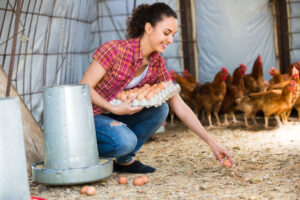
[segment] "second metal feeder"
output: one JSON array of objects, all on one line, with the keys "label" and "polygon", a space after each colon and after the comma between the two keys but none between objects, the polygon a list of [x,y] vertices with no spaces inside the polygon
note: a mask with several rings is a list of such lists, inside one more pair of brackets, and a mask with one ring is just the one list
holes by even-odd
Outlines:
[{"label": "second metal feeder", "polygon": [[7,200],[11,199],[18,200],[29,200],[30,196],[28,178],[26,163],[25,148],[24,141],[22,120],[21,116],[21,112],[18,98],[0,98],[0,200]]},{"label": "second metal feeder", "polygon": [[44,163],[38,163],[33,166],[33,179],[37,182],[47,184],[64,185],[73,184],[77,184],[96,181],[100,180],[108,176],[112,173],[112,161],[104,159],[99,160],[93,116],[92,107],[88,85],[64,85],[60,86],[45,88],[44,95],[44,131],[45,137],[44,141],[45,155]]}]

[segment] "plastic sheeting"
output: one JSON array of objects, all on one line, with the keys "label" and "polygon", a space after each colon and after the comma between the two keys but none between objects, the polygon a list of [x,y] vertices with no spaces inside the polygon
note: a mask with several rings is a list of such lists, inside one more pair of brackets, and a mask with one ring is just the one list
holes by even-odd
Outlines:
[{"label": "plastic sheeting", "polygon": [[[89,63],[90,46],[91,42],[90,38],[91,24],[96,17],[97,12],[96,9],[97,1],[72,0],[62,1],[46,0],[48,1],[36,0],[23,0],[16,51],[15,63],[13,71],[13,84],[17,89],[19,93],[37,121],[42,123],[43,100],[43,93],[44,87],[63,84],[71,84],[78,83]],[[0,42],[0,65],[3,65],[5,71],[8,73],[9,67],[15,17],[12,10],[16,9],[16,1],[0,1],[0,21],[3,26]]]},{"label": "plastic sheeting", "polygon": [[[65,84],[77,84],[92,61],[92,55],[97,48],[104,42],[109,40],[124,39],[126,31],[126,19],[130,14],[134,5],[134,0],[69,0],[61,1],[49,0],[45,1],[41,0],[23,0],[19,28],[15,61],[13,72],[13,84],[16,88],[36,120],[41,126],[43,123],[42,117],[43,107],[43,95],[44,87]],[[16,4],[16,0],[0,0],[0,63],[8,75],[13,38],[13,33],[15,17]],[[163,55],[166,59],[167,65],[180,71],[181,62],[180,53],[180,33],[176,33],[175,42],[169,47]],[[165,0],[166,3],[178,11],[177,6],[177,0]],[[137,0],[137,6],[142,3],[146,3],[150,4],[158,1]]]},{"label": "plastic sheeting", "polygon": [[290,2],[290,29],[291,35],[290,33],[291,45],[291,49],[292,49],[290,53],[291,57],[291,63],[295,63],[294,62],[300,61],[300,1],[292,0]]},{"label": "plastic sheeting", "polygon": [[212,0],[210,1],[200,0],[195,1],[196,7],[196,13],[197,35],[199,55],[199,79],[201,83],[214,80],[212,79],[222,66],[226,67],[231,74],[237,66],[242,63],[247,66],[247,73],[251,72],[253,64],[259,53],[262,57],[263,61],[263,73],[265,79],[270,79],[269,70],[272,66],[276,67],[273,33],[273,20],[272,11],[270,6],[268,0]]}]

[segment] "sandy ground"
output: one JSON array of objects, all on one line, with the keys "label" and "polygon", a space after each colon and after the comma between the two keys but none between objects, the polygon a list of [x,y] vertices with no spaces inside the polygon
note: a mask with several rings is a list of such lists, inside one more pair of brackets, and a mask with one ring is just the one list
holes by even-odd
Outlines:
[{"label": "sandy ground", "polygon": [[132,185],[133,179],[140,175],[124,174],[130,182],[126,185],[119,185],[117,181],[120,174],[114,173],[109,177],[101,181],[89,184],[96,187],[97,193],[93,197],[80,194],[80,186],[48,186],[35,183],[30,179],[31,195],[51,199],[62,199],[66,200],[81,199],[118,199],[122,200],[143,199],[153,200],[158,199],[261,199],[289,199],[293,200],[300,199],[300,122],[289,122],[286,126],[266,129],[261,126],[245,129],[242,122],[235,125],[208,130],[209,134],[220,144],[228,148],[235,162],[235,166],[231,168],[224,168],[218,163],[207,145],[177,120],[176,125],[172,127],[168,126],[164,133],[155,134],[142,148],[138,153],[137,159],[158,169],[155,173],[147,175],[151,181],[147,184],[139,187]]}]

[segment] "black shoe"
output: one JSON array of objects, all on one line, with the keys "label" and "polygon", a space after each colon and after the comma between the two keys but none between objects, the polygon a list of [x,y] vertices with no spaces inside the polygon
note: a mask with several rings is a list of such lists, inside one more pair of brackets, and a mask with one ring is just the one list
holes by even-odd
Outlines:
[{"label": "black shoe", "polygon": [[151,167],[143,164],[140,162],[136,160],[131,164],[129,165],[123,165],[119,164],[115,161],[114,160],[113,167],[114,172],[131,173],[152,173],[156,171],[156,168]]}]

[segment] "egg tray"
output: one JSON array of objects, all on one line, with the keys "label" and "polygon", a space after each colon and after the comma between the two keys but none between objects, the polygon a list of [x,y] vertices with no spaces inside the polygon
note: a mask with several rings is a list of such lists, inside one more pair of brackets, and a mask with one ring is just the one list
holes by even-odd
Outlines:
[{"label": "egg tray", "polygon": [[[133,107],[150,107],[155,106],[155,107],[159,106],[166,101],[175,94],[179,92],[180,91],[180,87],[179,84],[171,84],[173,85],[169,85],[163,90],[162,90],[154,96],[148,100],[145,98],[144,98],[140,101],[139,101],[136,99],[135,99],[129,104]],[[122,103],[122,101],[117,99],[114,99],[110,101],[111,104],[116,106]]]}]

